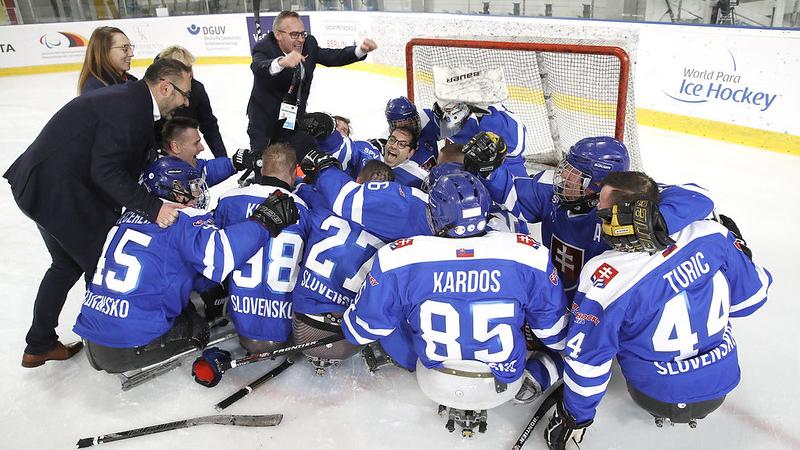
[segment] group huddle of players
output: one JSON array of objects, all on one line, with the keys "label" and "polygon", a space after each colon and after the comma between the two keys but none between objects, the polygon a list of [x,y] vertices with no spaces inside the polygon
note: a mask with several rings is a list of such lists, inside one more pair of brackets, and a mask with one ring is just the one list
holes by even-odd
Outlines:
[{"label": "group huddle of players", "polygon": [[[188,315],[190,292],[216,292],[209,297],[226,299],[226,310],[247,352],[256,353],[343,333],[345,340],[304,352],[318,368],[362,351],[374,370],[378,355],[417,374],[421,389],[433,400],[456,411],[484,411],[515,397],[530,400],[563,379],[565,391],[544,434],[550,449],[580,442],[610,379],[612,359],[617,356],[634,400],[653,415],[679,422],[695,421],[710,412],[706,402],[720,399],[737,385],[739,369],[728,317],[749,315],[764,303],[771,276],[751,261],[739,233],[707,219],[715,207],[703,189],[694,185],[657,186],[648,198],[644,194],[652,179],[631,171],[626,146],[610,137],[587,137],[572,146],[558,167],[529,176],[524,166],[525,126],[501,105],[475,105],[452,102],[420,110],[404,96],[389,101],[385,114],[391,130],[387,140],[357,141],[336,129],[333,116],[313,112],[297,124],[320,144],[299,162],[306,181],[295,186],[294,150],[283,144],[272,145],[261,154],[260,174],[252,184],[224,193],[213,213],[196,208],[204,195],[204,172],[171,155],[151,163],[142,180],[151,192],[166,200],[189,204],[174,226],[163,229],[128,211],[111,231],[74,330],[87,341],[91,360],[105,348],[137,349],[139,354],[174,330],[177,317]],[[214,386],[231,354],[213,347],[204,353],[205,369],[195,374],[199,383]],[[144,364],[107,365],[101,355],[92,365],[113,373]],[[182,333],[205,346],[194,319]],[[528,223],[541,223],[541,243],[528,235]],[[615,189],[633,194],[608,203]],[[466,383],[471,388],[466,398],[452,394]]]}]

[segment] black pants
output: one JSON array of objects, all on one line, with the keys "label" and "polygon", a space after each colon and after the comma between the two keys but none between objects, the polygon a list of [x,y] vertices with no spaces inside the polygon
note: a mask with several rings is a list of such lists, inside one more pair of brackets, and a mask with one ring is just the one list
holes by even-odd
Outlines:
[{"label": "black pants", "polygon": [[55,330],[68,293],[84,272],[87,284],[91,280],[99,253],[93,256],[89,254],[77,255],[70,255],[54,237],[42,227],[37,225],[52,260],[51,265],[45,273],[38,290],[33,308],[33,318],[31,326],[26,336],[26,344],[25,353],[37,355],[46,353],[56,345],[58,338]]},{"label": "black pants", "polygon": [[270,143],[286,143],[292,146],[295,151],[298,164],[309,150],[319,147],[318,146],[315,139],[311,136],[303,132],[285,129],[279,126],[269,135],[262,130],[257,130],[250,124],[247,131],[250,139],[250,148],[264,150]]},{"label": "black pants", "polygon": [[687,423],[692,420],[705,418],[709,414],[721,406],[726,396],[715,399],[692,403],[667,403],[656,400],[639,391],[629,384],[627,384],[628,390],[630,395],[636,404],[655,417],[666,418],[675,423]]},{"label": "black pants", "polygon": [[141,368],[166,360],[175,355],[187,350],[206,347],[209,337],[209,330],[207,322],[199,316],[191,302],[176,319],[173,327],[164,334],[144,346],[129,348],[112,348],[88,341],[86,341],[86,353],[90,363],[95,370],[104,370],[110,373],[119,373]]}]

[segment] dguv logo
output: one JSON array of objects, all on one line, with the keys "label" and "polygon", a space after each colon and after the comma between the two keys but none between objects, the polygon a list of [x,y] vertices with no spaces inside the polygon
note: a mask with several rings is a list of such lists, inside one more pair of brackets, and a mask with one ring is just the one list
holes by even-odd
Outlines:
[{"label": "dguv logo", "polygon": [[201,30],[201,28],[194,24],[191,24],[188,28],[187,26],[187,31],[192,35],[197,35]]}]

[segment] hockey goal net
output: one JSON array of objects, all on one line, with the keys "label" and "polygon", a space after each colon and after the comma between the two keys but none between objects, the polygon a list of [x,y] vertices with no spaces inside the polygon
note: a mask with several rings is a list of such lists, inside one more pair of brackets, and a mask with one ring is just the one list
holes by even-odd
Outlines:
[{"label": "hockey goal net", "polygon": [[583,40],[520,38],[507,38],[501,41],[494,37],[482,37],[477,40],[451,39],[411,39],[406,46],[406,62],[408,97],[418,105],[429,109],[435,100],[432,71],[434,67],[461,67],[479,69],[502,67],[510,96],[502,103],[527,126],[525,158],[530,170],[556,165],[565,151],[582,138],[597,136],[612,136],[624,142],[629,149],[632,168],[641,169],[630,59],[626,50],[619,45]]}]

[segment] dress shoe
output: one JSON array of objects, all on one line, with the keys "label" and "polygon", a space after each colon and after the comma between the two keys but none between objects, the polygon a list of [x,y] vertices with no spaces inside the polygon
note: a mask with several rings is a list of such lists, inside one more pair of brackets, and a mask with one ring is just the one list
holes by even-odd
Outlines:
[{"label": "dress shoe", "polygon": [[43,354],[36,355],[32,354],[24,353],[22,359],[22,366],[28,368],[37,367],[43,365],[46,361],[53,360],[65,360],[70,358],[80,351],[83,347],[83,342],[79,341],[65,345],[59,341],[53,349]]}]

